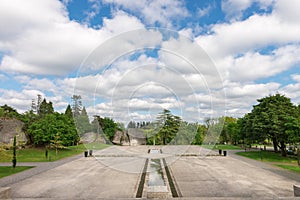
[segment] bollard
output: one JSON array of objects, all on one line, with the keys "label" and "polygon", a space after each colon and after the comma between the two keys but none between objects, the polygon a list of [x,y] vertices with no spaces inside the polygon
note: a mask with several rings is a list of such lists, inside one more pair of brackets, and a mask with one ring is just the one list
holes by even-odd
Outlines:
[{"label": "bollard", "polygon": [[222,155],[222,151],[223,150],[219,149],[219,155]]},{"label": "bollard", "polygon": [[87,157],[88,155],[88,151],[84,151],[84,157]]},{"label": "bollard", "polygon": [[223,151],[223,155],[226,156],[227,155],[227,151]]},{"label": "bollard", "polygon": [[94,151],[90,150],[89,151],[89,156],[92,156],[92,152]]},{"label": "bollard", "polygon": [[295,198],[296,197],[300,197],[300,186],[298,185],[293,185],[294,193]]}]

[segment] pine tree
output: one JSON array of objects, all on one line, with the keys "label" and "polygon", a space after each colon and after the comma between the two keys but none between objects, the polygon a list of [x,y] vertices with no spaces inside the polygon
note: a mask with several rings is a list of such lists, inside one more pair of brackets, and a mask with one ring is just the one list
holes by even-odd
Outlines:
[{"label": "pine tree", "polygon": [[68,103],[68,105],[65,111],[65,115],[69,118],[73,118],[72,110],[70,105]]},{"label": "pine tree", "polygon": [[80,115],[82,109],[82,105],[81,96],[79,95],[74,95],[71,97],[73,102],[72,106],[73,116],[76,117]]}]

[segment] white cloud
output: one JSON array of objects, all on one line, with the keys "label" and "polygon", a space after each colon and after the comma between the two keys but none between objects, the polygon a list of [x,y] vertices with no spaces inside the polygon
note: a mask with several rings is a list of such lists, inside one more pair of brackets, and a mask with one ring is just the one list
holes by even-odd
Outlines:
[{"label": "white cloud", "polygon": [[209,15],[210,11],[212,10],[212,6],[210,5],[206,7],[201,9],[199,7],[197,10],[197,15],[199,18],[203,17],[207,15]]},{"label": "white cloud", "polygon": [[255,83],[249,84],[245,84],[243,85],[239,83],[229,83],[229,84],[225,86],[226,96],[227,98],[231,100],[236,99],[240,100],[243,99],[250,99],[251,101],[255,100],[259,97],[262,96],[266,96],[272,93],[276,93],[280,87],[280,84],[270,82],[272,83],[262,84],[253,84]]},{"label": "white cloud", "polygon": [[0,81],[4,81],[9,79],[8,78],[6,75],[2,74],[0,74]]},{"label": "white cloud", "polygon": [[243,16],[243,12],[255,3],[257,3],[261,9],[266,9],[274,4],[274,0],[223,0],[222,3],[222,9],[225,13],[227,18],[232,21],[238,20]]},{"label": "white cloud", "polygon": [[299,14],[300,1],[296,0],[277,0],[274,6],[274,10],[273,12],[274,14],[279,16],[281,19],[285,21],[293,24],[297,26],[299,26],[298,25],[300,21],[300,12]]},{"label": "white cloud", "polygon": [[232,55],[239,54],[265,47],[269,45],[283,45],[288,44],[292,42],[300,42],[300,26],[296,26],[282,20],[277,17],[272,15],[268,16],[253,15],[248,19],[244,21],[231,23],[232,24],[218,24],[212,27],[213,34],[204,36],[200,36],[196,39],[199,45],[205,49],[209,55],[215,58],[224,57],[227,55]]},{"label": "white cloud", "polygon": [[[84,21],[86,24],[90,24],[90,21],[93,19],[99,14],[101,6],[101,1],[93,0],[88,0],[88,2],[92,4],[91,6],[91,10],[85,12],[86,16],[86,19],[85,17]],[[64,2],[65,5],[69,4],[67,3],[69,2]]]},{"label": "white cloud", "polygon": [[267,55],[263,55],[259,53],[255,53],[247,52],[244,56],[236,58],[232,58],[232,63],[230,63],[229,72],[229,79],[234,81],[237,80],[244,81],[248,81],[252,80],[253,81],[262,78],[270,77],[274,75],[278,74],[294,66],[295,64],[300,63],[300,59],[298,55],[300,54],[300,46],[288,45],[275,50],[271,54]]},{"label": "white cloud", "polygon": [[286,97],[291,98],[292,102],[297,105],[300,105],[300,82],[298,82],[294,84],[289,84],[281,88],[280,89],[279,91],[282,95],[283,93]]},{"label": "white cloud", "polygon": [[183,2],[179,0],[167,0],[163,1],[155,0],[142,0],[138,1],[116,0],[104,0],[108,3],[112,3],[118,6],[119,8],[132,11],[136,13],[141,16],[142,19],[148,24],[152,26],[156,25],[156,23],[158,23],[163,26],[168,27],[173,27],[172,20],[177,20],[183,17],[184,17],[188,16],[188,12],[185,7]]},{"label": "white cloud", "polygon": [[300,83],[300,74],[292,74],[291,76],[293,80],[299,83]]},{"label": "white cloud", "polygon": [[[13,74],[16,81],[22,85],[19,91],[0,89],[0,104],[8,103],[22,112],[30,108],[31,101],[40,93],[55,105],[56,110],[63,112],[73,94],[80,94],[90,115],[97,114],[114,118],[119,121],[142,120],[154,120],[157,113],[164,109],[171,109],[183,116],[185,120],[198,121],[206,117],[225,115],[225,109],[230,116],[240,116],[249,111],[258,98],[277,92],[283,93],[292,98],[294,102],[300,102],[300,77],[298,73],[291,76],[295,83],[286,85],[274,82],[263,84],[254,83],[259,79],[271,77],[294,67],[298,67],[300,60],[300,28],[298,24],[300,17],[296,8],[300,1],[283,1],[263,0],[247,1],[227,0],[223,5],[224,11],[230,16],[231,22],[211,25],[210,34],[198,36],[194,41],[189,39],[195,32],[195,28],[184,28],[178,33],[184,36],[170,37],[154,29],[146,30],[144,24],[136,17],[125,12],[129,10],[139,16],[147,24],[158,24],[171,27],[178,18],[188,16],[183,1],[156,1],[145,0],[141,1],[107,0],[107,2],[117,5],[112,18],[103,18],[103,26],[95,29],[70,20],[64,2],[45,0],[44,2],[31,0],[24,2],[13,0],[0,2],[0,25],[7,28],[0,30],[0,43],[1,53],[4,52],[0,67],[4,74],[0,74],[0,78],[5,78],[5,74]],[[254,14],[243,21],[238,21],[246,9],[254,3],[258,4],[262,9],[273,8],[270,14]],[[78,77],[64,76],[76,70],[87,55],[89,55],[78,71]],[[205,15],[210,11],[209,7],[198,11],[199,16]],[[90,19],[98,13],[96,6],[89,15]],[[157,52],[150,52],[143,48],[158,48]],[[47,78],[35,75],[59,75]]]},{"label": "white cloud", "polygon": [[[61,2],[57,1],[47,0],[43,1],[29,0],[20,5],[21,1],[2,1],[0,6],[1,16],[0,25],[7,28],[0,30],[0,48],[9,53],[4,55],[1,62],[0,69],[9,72],[16,72],[32,74],[44,74],[63,75],[75,71],[86,56],[102,42],[110,37],[120,33],[126,31],[143,27],[142,23],[134,17],[130,16],[123,12],[117,12],[113,19],[104,19],[104,24],[102,28],[98,30],[89,28],[74,21],[70,21],[64,6]],[[12,10],[15,12],[6,12]]]},{"label": "white cloud", "polygon": [[[216,24],[211,27],[211,34],[201,35],[195,39],[198,43],[208,54],[214,62],[218,70],[226,81],[240,81],[247,82],[276,75],[295,66],[299,63],[299,59],[300,26],[297,25],[294,20],[298,19],[297,13],[294,9],[290,9],[289,17],[282,12],[284,1],[269,1],[256,1],[262,8],[272,6],[274,10],[269,14],[254,14],[243,21],[234,21],[230,23]],[[300,2],[289,1],[287,6],[292,6],[296,7]],[[248,1],[239,1],[246,8],[250,6]],[[236,3],[237,1],[229,1]]]},{"label": "white cloud", "polygon": [[24,112],[30,110],[31,106],[32,100],[36,98],[37,94],[42,94],[40,95],[45,96],[42,91],[36,90],[25,90],[19,91],[11,90],[7,90],[0,88],[0,92],[1,96],[0,101],[0,105],[8,104],[10,106],[18,110],[18,112]]}]

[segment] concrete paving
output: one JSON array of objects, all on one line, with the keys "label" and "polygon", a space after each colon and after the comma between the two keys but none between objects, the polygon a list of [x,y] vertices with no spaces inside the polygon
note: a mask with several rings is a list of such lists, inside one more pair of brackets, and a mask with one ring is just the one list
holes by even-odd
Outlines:
[{"label": "concrete paving", "polygon": [[240,161],[230,157],[209,157],[203,158],[187,157],[185,158],[180,158],[170,166],[174,177],[180,191],[183,197],[248,197],[261,199],[266,198],[293,197],[293,184],[298,183],[273,173]]},{"label": "concrete paving", "polygon": [[[12,198],[43,198],[66,199],[86,199],[109,198],[134,198],[135,193],[139,178],[139,173],[128,173],[115,170],[102,164],[94,158],[81,158],[79,159],[39,174],[15,184],[11,185],[12,193]],[[113,160],[119,167],[123,163],[131,163],[125,158],[118,158]],[[140,158],[138,162],[134,162],[133,168],[142,168],[144,161]],[[126,164],[121,167],[123,167],[127,168]]]},{"label": "concrete paving", "polygon": [[[17,199],[129,199],[134,199],[146,158],[150,156],[165,157],[171,171],[176,187],[182,196],[181,199],[278,199],[282,197],[285,199],[293,199],[293,184],[300,184],[297,180],[290,178],[271,170],[265,169],[258,165],[237,158],[233,156],[217,156],[217,152],[206,150],[196,146],[176,146],[154,147],[144,146],[128,147],[114,146],[103,150],[94,152],[95,157],[84,158],[83,156],[60,165],[53,168],[7,185],[11,188],[12,198]],[[147,153],[149,148],[162,148],[163,155],[150,155]]]}]

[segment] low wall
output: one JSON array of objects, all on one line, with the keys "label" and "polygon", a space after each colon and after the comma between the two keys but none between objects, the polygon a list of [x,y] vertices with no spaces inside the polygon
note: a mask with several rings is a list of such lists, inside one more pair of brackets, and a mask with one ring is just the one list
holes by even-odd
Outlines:
[{"label": "low wall", "polygon": [[11,197],[11,188],[9,187],[0,187],[0,199],[10,199]]},{"label": "low wall", "polygon": [[293,185],[294,193],[295,198],[296,197],[300,197],[300,185]]}]

